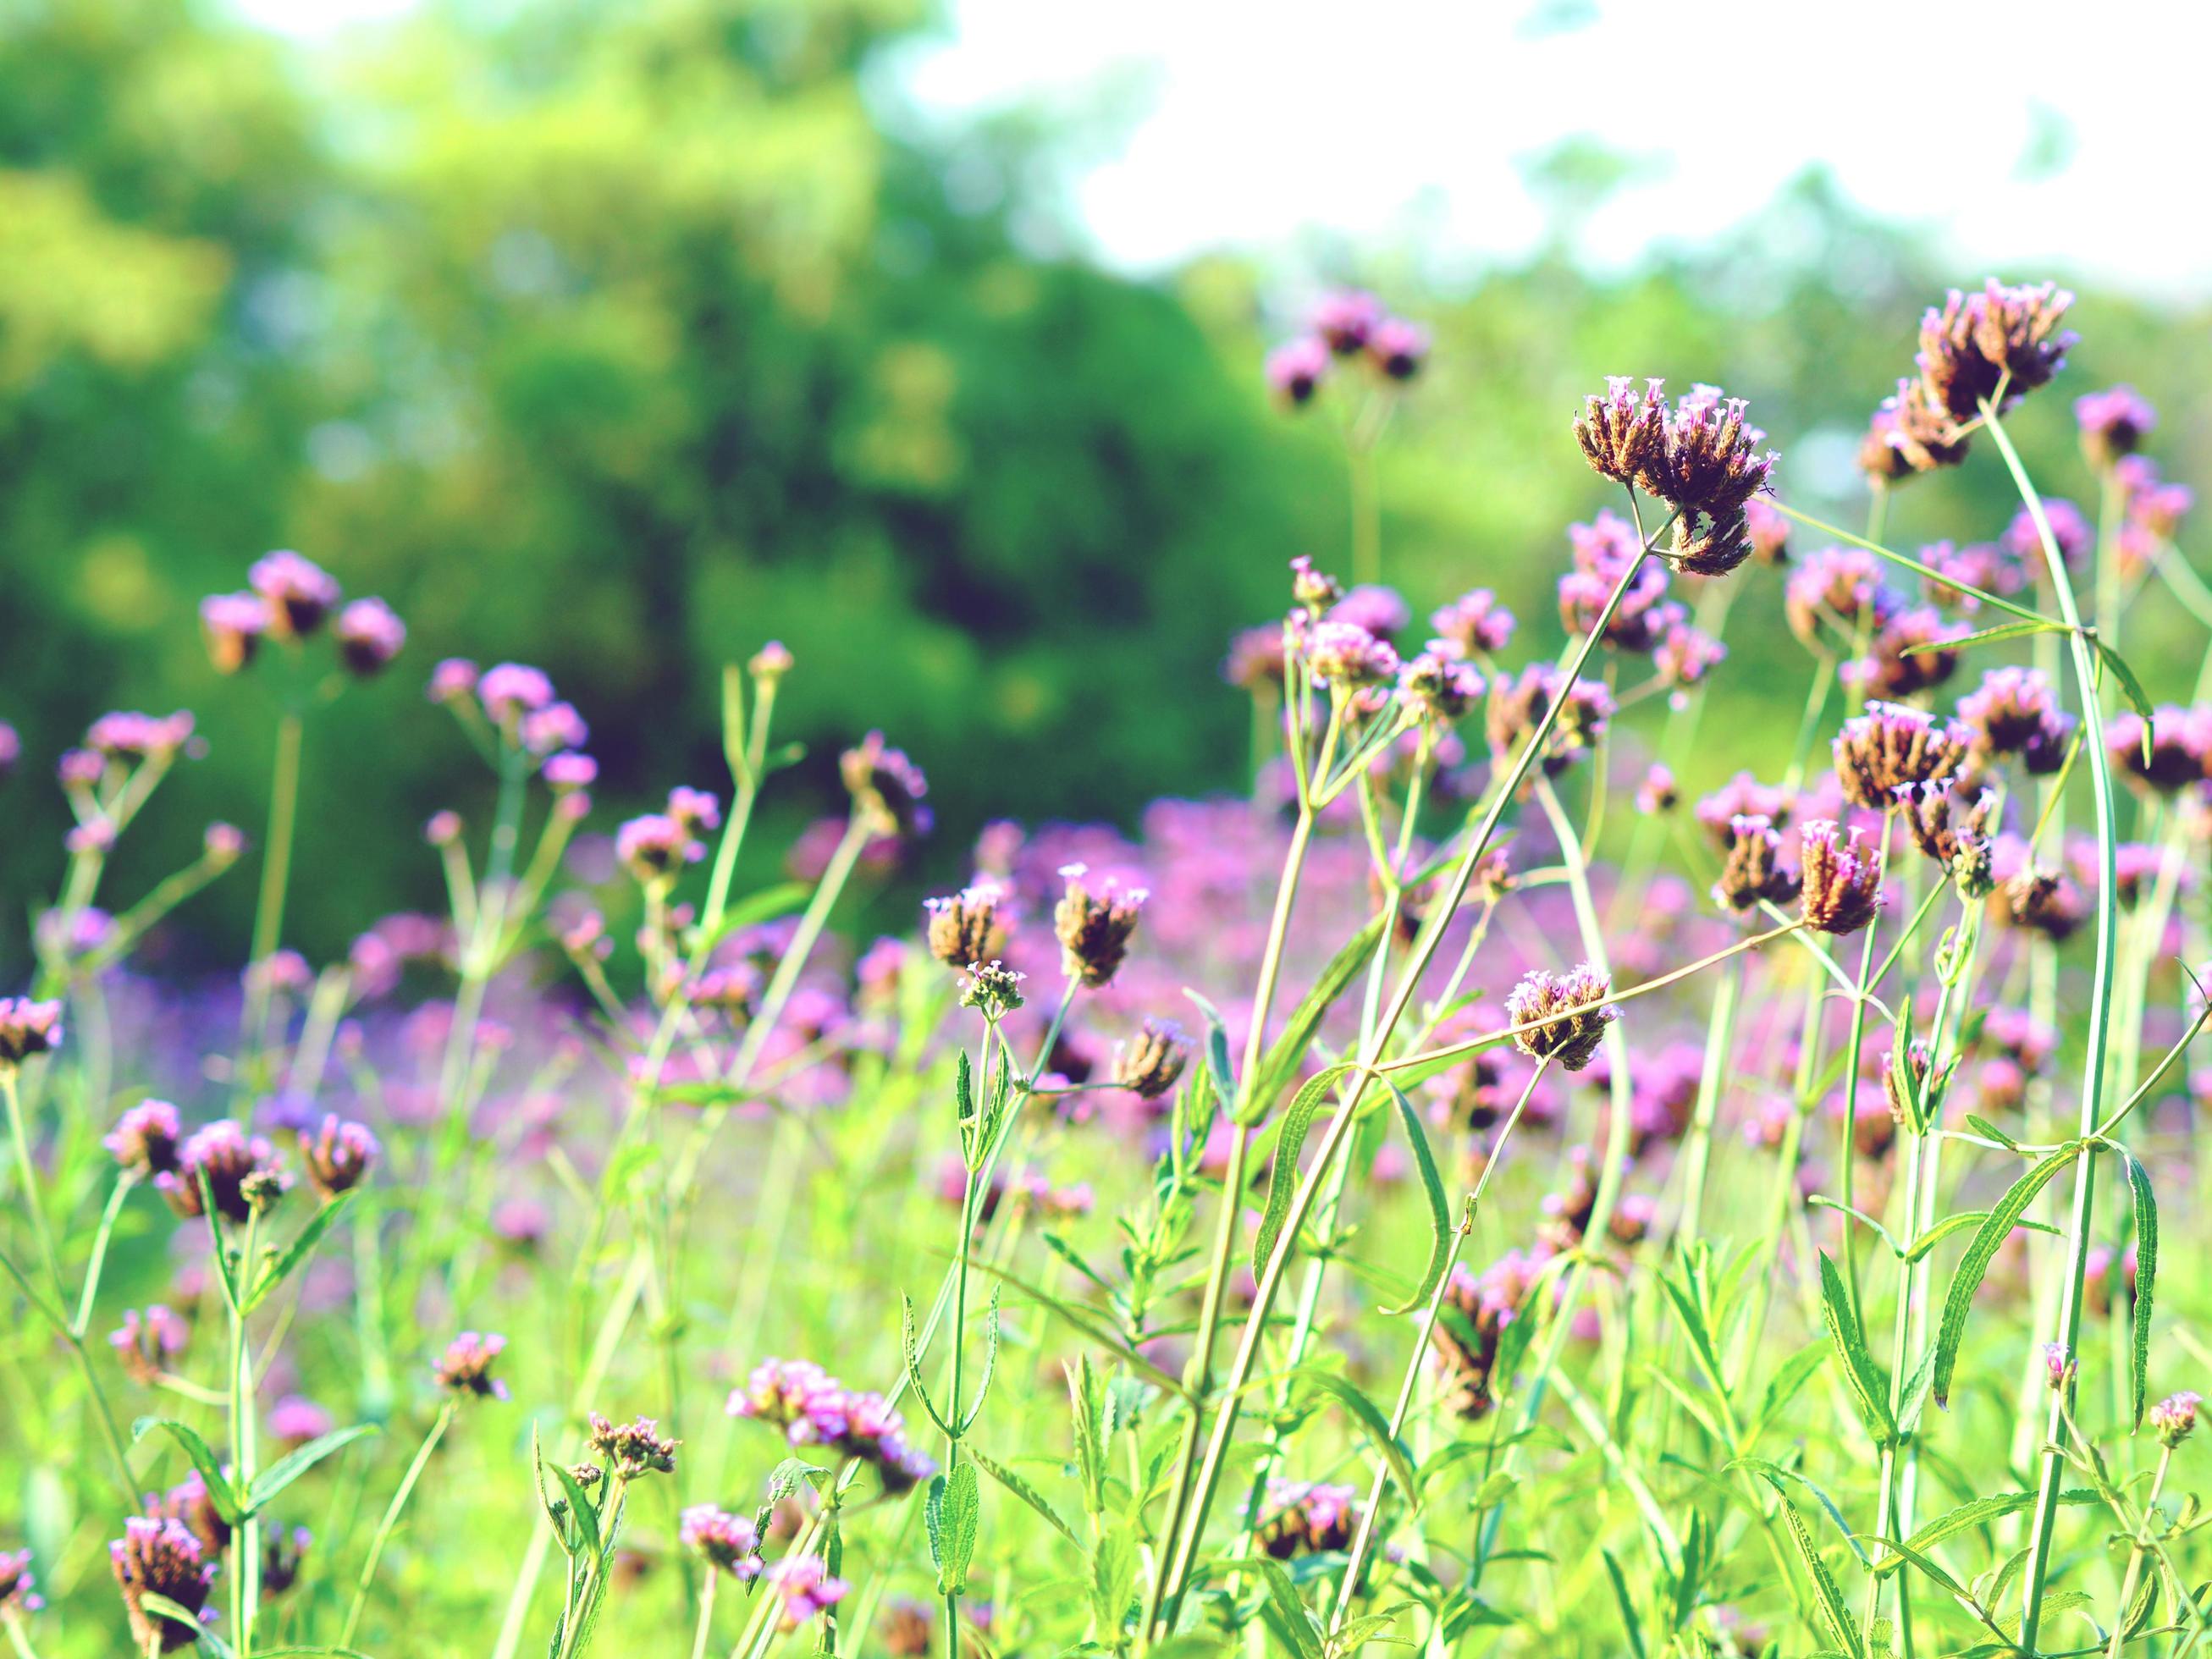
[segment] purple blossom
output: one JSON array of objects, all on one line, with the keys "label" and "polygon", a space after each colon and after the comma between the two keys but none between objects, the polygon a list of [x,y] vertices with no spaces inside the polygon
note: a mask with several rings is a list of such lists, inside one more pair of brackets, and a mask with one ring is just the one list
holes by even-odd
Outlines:
[{"label": "purple blossom", "polygon": [[268,631],[277,638],[300,639],[313,633],[339,602],[342,594],[338,583],[328,573],[295,551],[282,550],[268,554],[251,566],[248,586],[266,603]]},{"label": "purple blossom", "polygon": [[367,678],[388,666],[404,647],[407,630],[398,616],[381,599],[368,598],[349,603],[340,613],[332,629],[342,660],[356,673]]},{"label": "purple blossom", "polygon": [[491,1399],[504,1402],[511,1397],[506,1382],[489,1375],[507,1344],[504,1335],[464,1332],[453,1339],[433,1369],[433,1377],[439,1386],[455,1395]]},{"label": "purple blossom", "polygon": [[703,1504],[685,1508],[680,1516],[679,1538],[684,1546],[697,1553],[716,1570],[727,1572],[743,1583],[758,1576],[764,1567],[758,1553],[760,1540],[757,1530],[751,1520],[728,1513],[714,1505]]},{"label": "purple blossom", "polygon": [[210,595],[201,601],[199,617],[204,641],[210,662],[219,673],[230,674],[240,672],[253,659],[261,640],[269,627],[269,608],[264,600],[251,592]]},{"label": "purple blossom", "polygon": [[0,1066],[12,1066],[30,1057],[58,1048],[63,1040],[62,1004],[58,1000],[38,1000],[19,997],[0,998]]},{"label": "purple blossom", "polygon": [[813,1555],[784,1557],[767,1571],[767,1581],[781,1601],[781,1622],[787,1630],[802,1626],[842,1599],[851,1589],[845,1580],[830,1576],[822,1558]]},{"label": "purple blossom", "polygon": [[1279,347],[1267,356],[1264,371],[1267,384],[1287,405],[1298,408],[1310,402],[1330,370],[1330,354],[1328,346],[1316,337],[1303,337]]},{"label": "purple blossom", "polygon": [[197,1645],[198,1637],[192,1627],[147,1610],[143,1601],[149,1594],[166,1598],[205,1622],[212,1623],[213,1614],[205,1609],[217,1569],[200,1541],[180,1521],[132,1516],[125,1522],[124,1538],[111,1544],[111,1560],[138,1651],[167,1653]]},{"label": "purple blossom", "polygon": [[176,1170],[182,1133],[179,1113],[171,1103],[150,1098],[125,1111],[114,1128],[102,1141],[119,1167],[141,1176],[153,1176]]},{"label": "purple blossom", "polygon": [[[556,700],[551,679],[541,670],[524,665],[503,663],[484,672],[474,686],[486,716],[502,730],[513,726],[522,715],[545,708]],[[449,665],[442,663],[432,683],[434,698],[439,695],[440,678]]]}]

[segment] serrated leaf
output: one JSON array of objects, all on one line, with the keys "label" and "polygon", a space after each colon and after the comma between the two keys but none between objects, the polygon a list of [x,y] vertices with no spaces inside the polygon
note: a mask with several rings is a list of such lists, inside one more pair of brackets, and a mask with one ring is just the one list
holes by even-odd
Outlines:
[{"label": "serrated leaf", "polygon": [[1323,1649],[1321,1636],[1285,1568],[1271,1557],[1257,1557],[1256,1565],[1268,1595],[1262,1613],[1280,1642],[1300,1659],[1322,1659]]},{"label": "serrated leaf", "polygon": [[132,1431],[134,1443],[157,1429],[166,1432],[184,1452],[203,1480],[219,1514],[234,1527],[245,1519],[238,1498],[218,1459],[198,1432],[181,1421],[146,1416],[134,1421]]},{"label": "serrated leaf", "polygon": [[1847,1289],[1832,1259],[1823,1251],[1819,1253],[1822,1320],[1825,1329],[1842,1360],[1844,1382],[1862,1419],[1879,1446],[1892,1444],[1897,1437],[1897,1427],[1890,1413],[1884,1384],[1851,1307]]},{"label": "serrated leaf", "polygon": [[2154,1194],[2146,1169],[2133,1154],[2123,1149],[2121,1155],[2133,1198],[2136,1259],[2130,1376],[2132,1427],[2140,1429],[2145,1414],[2151,1326],[2159,1247],[2159,1219]]},{"label": "serrated leaf", "polygon": [[[1300,1177],[1297,1161],[1316,1116],[1322,1109],[1334,1083],[1352,1068],[1340,1062],[1316,1074],[1299,1089],[1285,1115],[1279,1133],[1271,1167],[1267,1200],[1253,1244],[1251,1264],[1255,1277],[1261,1277],[1282,1233]],[[1227,1194],[1224,1201],[1237,1202],[1237,1194]]]},{"label": "serrated leaf", "polygon": [[1454,1224],[1437,1168],[1419,1112],[1399,1087],[1385,1080],[1406,1133],[1429,1209],[1432,1236],[1431,1254],[1419,1285],[1401,1305],[1379,1310],[1384,1316],[1397,1316],[1425,1304],[1443,1278],[1454,1239]]},{"label": "serrated leaf", "polygon": [[1948,1407],[1950,1382],[1972,1299],[1991,1261],[2024,1212],[2047,1183],[2071,1163],[2081,1149],[2078,1143],[2071,1142],[2022,1176],[1982,1223],[1954,1274],[1944,1307],[1937,1338],[1932,1385],[1933,1397],[1940,1408]]},{"label": "serrated leaf", "polygon": [[2063,623],[2042,620],[2002,624],[1957,637],[1927,641],[1906,647],[1899,653],[1905,656],[1942,651],[1954,651],[1970,647],[2044,633],[2063,633],[2069,631]]},{"label": "serrated leaf", "polygon": [[1776,1489],[1781,1510],[1814,1589],[1816,1604],[1832,1634],[1851,1659],[1867,1659],[1863,1638],[1853,1621],[1836,1580],[1820,1555],[1799,1512],[1779,1482],[1771,1473],[1766,1477]]},{"label": "serrated leaf", "polygon": [[977,1536],[980,1512],[980,1495],[975,1464],[964,1462],[930,1480],[925,1511],[932,1563],[937,1569],[939,1594],[951,1595],[963,1593]]},{"label": "serrated leaf", "polygon": [[588,1493],[569,1468],[556,1462],[548,1462],[544,1467],[551,1473],[567,1500],[568,1514],[575,1525],[579,1538],[586,1550],[596,1556],[602,1549],[599,1520],[596,1507]]},{"label": "serrated leaf", "polygon": [[[1905,1543],[1915,1553],[1927,1555],[1936,1545],[1965,1532],[2032,1506],[2038,1495],[2029,1491],[1975,1498],[1950,1510],[1919,1528]],[[2095,1493],[2082,1488],[2061,1492],[2061,1504],[2077,1504],[2095,1501]],[[1893,1558],[1879,1563],[1875,1571],[1883,1575],[1896,1571],[1902,1564]],[[1983,1599],[1992,1606],[1998,1598],[1993,1593]]]},{"label": "serrated leaf", "polygon": [[1106,1459],[1101,1428],[1101,1406],[1095,1373],[1086,1353],[1066,1368],[1069,1384],[1079,1471],[1085,1492],[1085,1512],[1095,1516],[1103,1513]]},{"label": "serrated leaf", "polygon": [[1827,1343],[1816,1340],[1807,1344],[1778,1366],[1763,1393],[1754,1443],[1823,1365],[1832,1350]]},{"label": "serrated leaf", "polygon": [[1389,918],[1387,914],[1377,914],[1335,953],[1289,1018],[1282,1033],[1265,1053],[1249,1084],[1249,1091],[1237,1118],[1240,1127],[1250,1127],[1265,1119],[1277,1096],[1304,1064],[1307,1050],[1325,1014],[1366,965]]},{"label": "serrated leaf", "polygon": [[314,1466],[355,1440],[382,1432],[375,1425],[357,1425],[317,1437],[302,1445],[253,1478],[245,1501],[249,1512],[258,1513],[273,1498]]},{"label": "serrated leaf", "polygon": [[1089,1589],[1096,1628],[1112,1644],[1112,1650],[1118,1651],[1123,1647],[1124,1632],[1140,1565],[1135,1543],[1127,1530],[1118,1527],[1103,1532],[1092,1552]]},{"label": "serrated leaf", "polygon": [[1018,1474],[972,1448],[966,1454],[992,1478],[1029,1506],[1069,1541],[1081,1547],[1081,1540],[1070,1526],[1059,1516],[1042,1492]]},{"label": "serrated leaf", "polygon": [[1617,1560],[1610,1550],[1601,1549],[1600,1553],[1613,1589],[1631,1652],[1638,1659],[1649,1659],[1641,1620],[1636,1610],[1625,1577]]},{"label": "serrated leaf", "polygon": [[2144,764],[2148,767],[2152,762],[2154,708],[2136,677],[2117,651],[2100,639],[2092,639],[2101,661],[2111,670],[2124,696],[2142,721],[2141,738]]}]

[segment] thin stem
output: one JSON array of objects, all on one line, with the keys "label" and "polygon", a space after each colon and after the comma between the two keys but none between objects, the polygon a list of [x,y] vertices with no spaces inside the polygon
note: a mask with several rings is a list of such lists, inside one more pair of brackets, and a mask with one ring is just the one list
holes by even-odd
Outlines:
[{"label": "thin stem", "polygon": [[2134,1537],[2118,1601],[2112,1620],[2112,1632],[2106,1651],[2106,1659],[2119,1659],[2125,1638],[2128,1615],[2140,1583],[2141,1572],[2152,1548],[2150,1536],[2156,1508],[2166,1480],[2173,1453],[2173,1445],[2163,1443],[2145,1502],[2142,1522]]},{"label": "thin stem", "polygon": [[359,1576],[337,1644],[342,1650],[351,1645],[385,1550],[421,1476],[454,1417],[456,1404],[449,1399],[441,1407],[432,1425],[408,1467],[378,1526]]},{"label": "thin stem", "polygon": [[271,988],[266,965],[281,940],[296,818],[303,732],[303,717],[295,710],[281,716],[273,760],[270,805],[252,942],[252,968],[241,1027],[240,1089],[250,1096],[252,1074],[247,1058],[264,1028]]},{"label": "thin stem", "polygon": [[[2093,738],[2083,744],[2089,762],[2097,827],[2096,940],[2079,1121],[2082,1136],[2093,1135],[2100,1118],[2110,1025],[2117,924],[2117,811],[2109,757],[2094,736],[2103,730],[2098,693],[2099,666],[2089,634],[2083,628],[2060,550],[2043,506],[1992,404],[1982,406],[1987,428],[2008,466],[2039,533],[2051,582],[2064,619],[2080,703],[2081,730]],[[2065,1470],[2062,1433],[2074,1388],[2051,1389],[2047,1432],[2023,1583],[2020,1647],[2035,1652]],[[2085,1145],[2075,1161],[2070,1230],[2070,1263],[2061,1309],[2058,1341],[2069,1357],[2077,1347],[2092,1235],[2096,1146]]]},{"label": "thin stem", "polygon": [[721,1575],[719,1568],[710,1566],[700,1601],[700,1610],[691,1653],[691,1659],[705,1659],[710,1640],[717,1586]]}]

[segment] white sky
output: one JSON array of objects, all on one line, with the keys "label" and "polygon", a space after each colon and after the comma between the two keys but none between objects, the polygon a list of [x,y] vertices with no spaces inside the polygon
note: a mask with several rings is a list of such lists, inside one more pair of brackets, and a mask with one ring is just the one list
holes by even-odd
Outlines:
[{"label": "white sky", "polygon": [[[946,0],[948,27],[901,61],[898,79],[925,112],[952,118],[1012,106],[1097,108],[1103,87],[1139,90],[1132,120],[1068,185],[1094,249],[1114,264],[1149,271],[1221,246],[1290,258],[1319,243],[1413,249],[1443,270],[1526,251],[1544,222],[1520,166],[1565,138],[1587,135],[1642,164],[1583,244],[1595,258],[1630,259],[1654,237],[1693,240],[1747,220],[1808,163],[1826,162],[1853,199],[1880,214],[1934,229],[1963,262],[2019,277],[2053,258],[2107,280],[2158,292],[2212,293],[2212,216],[2203,212],[2203,132],[2212,92],[2212,7],[2201,0],[1770,0],[1765,5],[1671,0]],[[301,33],[404,9],[410,0],[233,0],[261,21]]]}]

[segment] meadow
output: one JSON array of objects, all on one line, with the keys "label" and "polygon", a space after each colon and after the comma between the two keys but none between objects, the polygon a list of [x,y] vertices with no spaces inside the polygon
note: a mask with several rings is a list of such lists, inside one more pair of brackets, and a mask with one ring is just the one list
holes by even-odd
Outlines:
[{"label": "meadow", "polygon": [[[110,713],[57,754],[0,730],[1,798],[58,788],[74,823],[59,848],[15,837],[9,860],[52,872],[0,1018],[7,1127],[0,1623],[21,1659],[104,1655],[1965,1655],[2189,1654],[2208,1632],[2197,1480],[2199,1121],[2212,805],[2212,647],[2183,688],[2130,665],[2136,631],[2212,625],[2212,596],[2183,551],[2191,493],[2160,474],[2157,411],[2128,387],[2068,385],[2069,294],[1991,282],[1931,306],[1859,448],[1867,515],[1856,531],[1809,517],[1742,399],[1599,373],[1553,441],[1589,464],[1588,511],[1553,544],[1565,652],[1546,655],[1490,588],[1409,598],[1395,589],[1372,453],[1429,371],[1429,336],[1363,292],[1334,293],[1263,367],[1285,419],[1334,423],[1353,480],[1349,535],[1325,525],[1281,574],[1280,611],[1224,644],[1219,696],[1250,706],[1249,792],[1144,805],[1137,826],[999,820],[899,932],[856,931],[850,902],[932,835],[932,781],[902,747],[896,696],[836,758],[848,805],[763,855],[758,842],[802,756],[777,723],[805,655],[747,639],[723,672],[720,774],[658,780],[665,805],[617,823],[595,808],[591,716],[536,666],[434,654],[336,561],[273,551],[199,607],[207,683],[250,690],[271,718],[264,817],[206,826],[196,858],[143,889],[118,890],[117,848],[162,815],[210,741],[190,713]],[[339,794],[374,745],[309,765],[340,702],[400,678],[450,716],[442,740],[481,761],[487,807],[352,828],[439,871],[445,909],[362,917],[350,949],[316,963],[287,943],[301,890],[343,905],[346,857],[295,858],[304,778]],[[1739,595],[1772,587],[1793,641],[1730,705],[1790,735],[1787,767],[1699,795]],[[1979,471],[2007,479],[2017,503],[1972,543],[1890,545],[1890,506]],[[246,960],[217,982],[167,971],[150,949],[219,905],[251,918]],[[2008,426],[2071,410],[2081,455],[2063,477],[2033,477]]]}]

